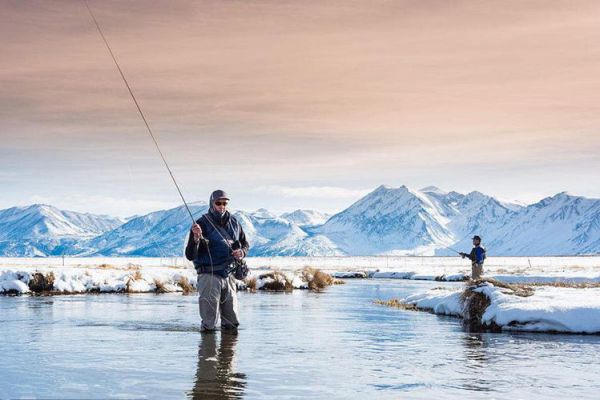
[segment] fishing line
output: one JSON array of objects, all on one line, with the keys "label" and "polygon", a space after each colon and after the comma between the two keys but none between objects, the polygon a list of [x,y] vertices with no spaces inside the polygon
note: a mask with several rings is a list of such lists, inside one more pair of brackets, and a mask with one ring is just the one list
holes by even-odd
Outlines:
[{"label": "fishing line", "polygon": [[173,182],[182,200],[191,219],[195,224],[195,220],[175,178],[164,156],[145,116],[128,82],[117,60],[92,11],[87,1],[88,0],[82,0],[86,7],[102,39],[105,44],[128,91],[138,111],[140,116],[144,123],[158,151],[165,166],[168,171]]},{"label": "fishing line", "polygon": [[[153,141],[168,172],[191,219],[193,224],[197,223],[170,168],[147,120],[126,78],[124,73],[121,68],[94,14],[87,1],[88,0],[82,0],[88,11],[117,69],[128,91],[149,134]],[[207,246],[208,253],[211,264],[211,275],[213,275],[214,268],[210,251]],[[215,311],[218,317],[220,313],[212,305],[208,300],[204,299]],[[223,319],[231,325],[234,326],[228,319],[220,315],[221,319]],[[209,288],[209,293],[212,288],[212,279]],[[229,279],[225,278],[228,284],[229,286]]]}]

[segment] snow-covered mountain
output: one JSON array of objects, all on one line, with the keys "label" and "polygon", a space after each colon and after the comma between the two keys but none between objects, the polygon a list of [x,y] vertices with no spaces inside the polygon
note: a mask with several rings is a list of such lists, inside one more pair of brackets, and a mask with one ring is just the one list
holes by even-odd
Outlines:
[{"label": "snow-covered mountain", "polygon": [[94,237],[116,228],[124,222],[120,219],[103,215],[97,215],[60,210],[52,206],[40,204],[35,204],[27,207],[14,207],[0,211],[0,254],[7,256],[41,256],[79,253],[81,251],[80,242],[85,239]]},{"label": "snow-covered mountain", "polygon": [[[600,254],[600,199],[592,199],[561,193],[527,206],[502,201],[478,192],[463,194],[453,191],[447,192],[432,186],[417,190],[402,186],[398,188],[380,186],[341,212],[331,216],[311,210],[298,210],[278,216],[265,209],[234,212],[251,242],[251,256],[295,256],[400,254],[419,255],[455,255],[454,249],[465,251],[471,249],[471,235],[481,234],[490,255],[533,255]],[[131,218],[126,221],[108,217],[62,211],[50,206],[36,205],[0,210],[0,255],[9,256],[83,255],[182,256],[185,241],[190,225],[189,215],[183,206]],[[190,204],[193,215],[197,218],[208,209],[205,202]]]},{"label": "snow-covered mountain", "polygon": [[[190,217],[183,205],[172,209],[159,211],[131,219],[126,223],[115,229],[85,242],[83,247],[89,249],[87,255],[118,256],[182,256],[184,249],[185,241],[190,228]],[[322,243],[322,239],[311,237],[297,225],[264,209],[260,209],[252,212],[242,211],[233,211],[233,215],[239,220],[249,241],[252,245],[250,255],[272,256],[277,255],[297,255],[340,254],[331,251]],[[195,218],[199,218],[208,208],[206,203],[202,202],[190,203],[190,209]]]},{"label": "snow-covered mountain", "polygon": [[329,219],[331,215],[312,210],[300,209],[289,213],[285,213],[281,215],[281,217],[301,227],[313,226],[322,225]]},{"label": "snow-covered mountain", "polygon": [[376,254],[386,253],[403,254],[409,253],[417,249],[423,250],[437,243],[452,243],[453,237],[446,227],[450,222],[424,193],[408,189],[405,185],[398,188],[380,186],[345,210],[333,216],[321,227],[316,231],[327,237],[345,253],[351,255]]},{"label": "snow-covered mountain", "polygon": [[[98,236],[86,242],[84,246],[89,249],[87,255],[116,256],[144,256],[153,257],[178,256],[183,255],[185,242],[191,225],[191,219],[184,205],[172,209],[153,212],[143,216],[133,218],[124,224],[115,229]],[[190,211],[196,219],[206,212],[208,207],[203,201],[189,204]]]},{"label": "snow-covered mountain", "polygon": [[501,254],[515,254],[538,255],[561,254],[600,254],[600,200],[571,195],[563,192],[526,207],[506,219],[503,224],[494,231],[489,233],[488,246]]}]

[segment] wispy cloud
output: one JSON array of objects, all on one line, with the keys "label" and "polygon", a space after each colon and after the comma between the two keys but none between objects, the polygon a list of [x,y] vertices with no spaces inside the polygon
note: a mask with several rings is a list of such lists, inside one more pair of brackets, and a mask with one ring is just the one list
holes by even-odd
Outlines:
[{"label": "wispy cloud", "polygon": [[363,196],[373,189],[351,189],[342,187],[328,186],[311,186],[297,187],[273,185],[268,186],[262,186],[256,189],[256,191],[268,194],[290,198],[333,199],[357,199]]},{"label": "wispy cloud", "polygon": [[[288,208],[301,204],[293,199],[331,199],[311,204],[341,207],[365,193],[381,183],[419,187],[438,181],[449,187],[481,190],[521,199],[525,190],[544,193],[568,190],[599,196],[600,146],[600,61],[598,28],[599,2],[594,0],[573,2],[471,1],[355,1],[299,2],[290,0],[239,2],[175,0],[90,1],[184,191],[202,199],[215,186],[238,192],[241,204]],[[29,198],[33,191],[55,198],[66,207],[88,209],[85,200],[66,202],[63,193],[88,193],[96,210],[107,204],[125,216],[138,201],[136,213],[165,205],[173,190],[132,103],[83,5],[78,1],[0,1],[0,53],[3,57],[0,72],[0,187],[4,203]],[[243,197],[259,185],[272,199]],[[129,180],[127,162],[134,171]]]}]

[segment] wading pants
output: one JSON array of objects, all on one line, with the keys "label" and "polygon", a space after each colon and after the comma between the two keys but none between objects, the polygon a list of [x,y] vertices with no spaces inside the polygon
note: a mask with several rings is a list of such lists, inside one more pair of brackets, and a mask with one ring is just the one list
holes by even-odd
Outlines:
[{"label": "wading pants", "polygon": [[201,330],[206,331],[215,330],[217,321],[220,314],[221,320],[221,327],[224,329],[235,329],[239,324],[238,316],[237,291],[235,280],[231,274],[226,279],[216,274],[206,273],[199,273],[197,278],[199,298],[199,309],[201,320]]},{"label": "wading pants", "polygon": [[483,264],[481,263],[473,263],[472,266],[472,272],[471,279],[474,280],[480,280],[483,273]]}]

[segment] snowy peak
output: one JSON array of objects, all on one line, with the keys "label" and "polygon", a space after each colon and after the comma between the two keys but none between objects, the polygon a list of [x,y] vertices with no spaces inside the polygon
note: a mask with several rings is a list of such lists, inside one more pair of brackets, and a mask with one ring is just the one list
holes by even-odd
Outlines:
[{"label": "snowy peak", "polygon": [[[403,185],[397,188],[381,185],[346,209],[332,216],[312,210],[301,209],[279,216],[263,208],[252,212],[240,211],[232,212],[243,227],[251,244],[250,256],[378,255],[452,255],[447,246],[466,251],[470,250],[472,234],[481,235],[490,255],[535,255],[600,254],[600,199],[592,199],[563,192],[526,206],[505,202],[476,191],[464,195],[454,191],[446,192],[432,185],[416,191]],[[64,254],[86,256],[96,255],[115,256],[181,256],[191,223],[189,214],[184,206],[158,211],[124,220],[106,216],[63,211],[49,205],[38,204],[25,207],[15,207],[0,211],[0,256],[43,256]],[[195,219],[208,210],[205,201],[188,204]]]},{"label": "snowy peak", "polygon": [[329,219],[330,215],[325,213],[321,213],[317,211],[311,210],[299,209],[292,212],[282,214],[281,217],[301,227],[322,225]]},{"label": "snowy peak", "polygon": [[86,214],[69,211],[62,211],[50,205],[35,204],[27,207],[15,207],[0,211],[0,240],[41,239],[49,239],[92,237],[115,228],[123,223],[123,220],[103,215]]},{"label": "snowy peak", "polygon": [[53,206],[41,204],[35,204],[27,207],[14,207],[0,211],[0,254],[7,256],[43,256],[77,252],[81,250],[79,246],[80,241],[93,237],[116,228],[124,222],[120,219],[102,215],[87,214],[60,210]]},{"label": "snowy peak", "polygon": [[434,203],[426,194],[419,191],[412,190],[405,186],[394,188],[386,186],[380,186],[345,210],[331,217],[319,231],[327,236],[341,249],[350,254],[366,254],[370,252],[377,254],[390,253],[405,253],[415,248],[429,245],[437,241],[445,242],[451,239],[445,226],[448,222],[447,218],[441,213]]}]

